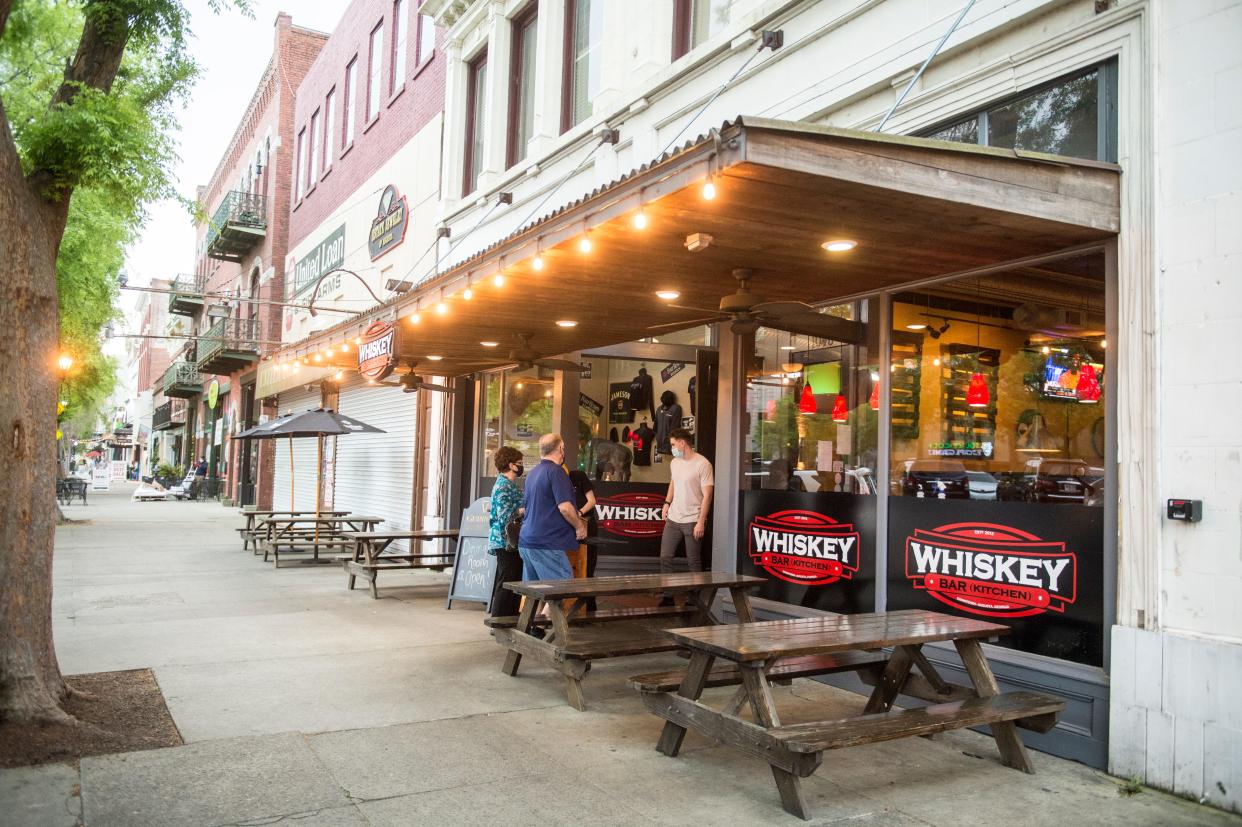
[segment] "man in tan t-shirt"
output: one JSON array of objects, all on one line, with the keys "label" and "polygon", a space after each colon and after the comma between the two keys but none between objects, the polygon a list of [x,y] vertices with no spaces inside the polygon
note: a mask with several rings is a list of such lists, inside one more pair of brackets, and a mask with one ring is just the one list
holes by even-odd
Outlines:
[{"label": "man in tan t-shirt", "polygon": [[673,558],[684,539],[689,571],[702,571],[701,545],[712,500],[714,485],[713,469],[709,461],[693,449],[691,432],[677,427],[670,432],[670,441],[674,458],[670,464],[671,479],[662,512],[665,523],[661,542],[660,561],[661,573],[672,573]]}]

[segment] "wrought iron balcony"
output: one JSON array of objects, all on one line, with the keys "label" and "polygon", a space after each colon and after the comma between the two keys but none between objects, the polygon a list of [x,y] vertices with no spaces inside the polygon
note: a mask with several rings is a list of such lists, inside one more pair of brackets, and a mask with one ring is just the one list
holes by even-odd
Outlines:
[{"label": "wrought iron balcony", "polygon": [[152,417],[152,430],[165,430],[184,425],[186,420],[186,403],[181,399],[171,399],[154,409]]},{"label": "wrought iron balcony", "polygon": [[180,361],[172,364],[165,373],[162,380],[162,389],[165,396],[181,398],[188,398],[198,395],[202,390],[202,380],[196,363],[191,361]]},{"label": "wrought iron balcony", "polygon": [[169,313],[193,317],[202,311],[204,304],[204,299],[201,286],[196,283],[197,280],[189,276],[179,276],[171,283],[169,297]]},{"label": "wrought iron balcony", "polygon": [[198,355],[197,370],[204,374],[227,375],[252,364],[259,359],[259,325],[257,319],[241,319],[229,317],[217,320],[197,344]]},{"label": "wrought iron balcony", "polygon": [[210,221],[206,235],[206,250],[209,257],[222,260],[237,262],[244,260],[255,244],[264,238],[266,230],[266,196],[236,191],[228,193]]}]

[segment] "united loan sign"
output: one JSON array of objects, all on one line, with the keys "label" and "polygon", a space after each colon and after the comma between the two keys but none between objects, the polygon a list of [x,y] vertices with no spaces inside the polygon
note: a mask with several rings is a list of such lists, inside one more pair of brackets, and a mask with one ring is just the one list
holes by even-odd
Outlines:
[{"label": "united loan sign", "polygon": [[924,589],[936,599],[971,614],[993,617],[1026,617],[1051,611],[1062,612],[1077,599],[1077,557],[1063,542],[1045,541],[1029,532],[996,523],[963,522],[946,524],[930,530],[917,529],[905,539],[906,575],[915,589]]},{"label": "united loan sign", "polygon": [[859,569],[860,536],[852,524],[838,522],[822,514],[807,510],[790,509],[752,518],[749,524],[749,555],[755,565],[782,580],[804,586],[818,586],[852,579]]},{"label": "united loan sign", "polygon": [[397,364],[397,329],[393,324],[377,320],[366,331],[358,348],[358,371],[363,375],[376,380],[381,380],[392,374]]}]

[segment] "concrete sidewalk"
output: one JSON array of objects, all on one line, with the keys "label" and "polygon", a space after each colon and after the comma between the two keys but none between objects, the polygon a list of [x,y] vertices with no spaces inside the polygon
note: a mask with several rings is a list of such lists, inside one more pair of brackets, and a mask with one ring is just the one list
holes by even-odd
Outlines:
[{"label": "concrete sidewalk", "polygon": [[[345,574],[337,567],[275,569],[239,547],[237,511],[211,503],[130,503],[128,483],[68,511],[87,523],[59,529],[55,567],[57,648],[65,674],[152,667],[186,743],[181,747],[83,759],[79,771],[64,764],[0,771],[0,825],[45,825],[408,824],[799,824],[783,812],[770,774],[763,763],[690,734],[681,758],[670,759],[653,751],[662,721],[644,712],[624,677],[682,662],[671,655],[598,664],[585,686],[591,711],[579,714],[565,704],[561,681],[548,669],[526,664],[517,679],[500,674],[501,651],[482,627],[482,610],[471,605],[444,610],[447,575],[398,572],[381,576],[381,600],[345,589]],[[818,824],[899,825],[1240,825],[1240,819],[1153,791],[1123,797],[1117,780],[1077,764],[1033,752],[1037,775],[1025,776],[1000,766],[992,739],[972,732],[953,732],[930,739],[908,739],[829,753],[820,770],[803,784]],[[857,712],[861,698],[808,680],[775,690],[788,719]],[[708,694],[722,704],[731,689]]]}]

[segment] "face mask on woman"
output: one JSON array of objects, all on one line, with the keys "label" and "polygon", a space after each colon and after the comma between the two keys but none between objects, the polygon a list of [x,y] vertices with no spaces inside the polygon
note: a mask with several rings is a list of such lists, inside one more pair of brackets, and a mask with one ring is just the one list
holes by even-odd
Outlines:
[{"label": "face mask on woman", "polygon": [[517,464],[511,465],[511,468],[517,477],[521,477],[524,472],[524,465],[519,463]]}]

